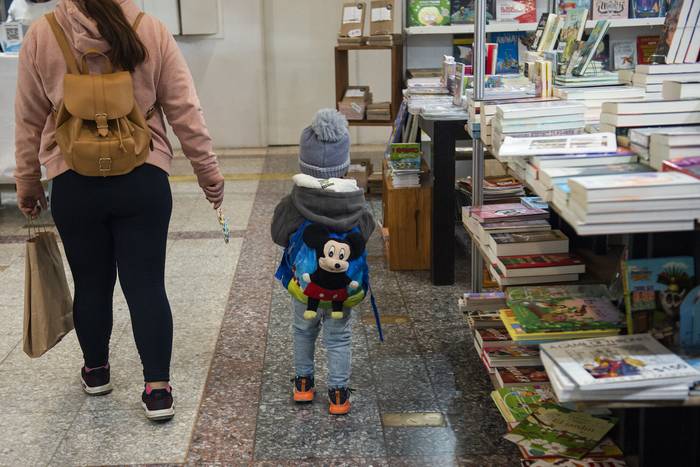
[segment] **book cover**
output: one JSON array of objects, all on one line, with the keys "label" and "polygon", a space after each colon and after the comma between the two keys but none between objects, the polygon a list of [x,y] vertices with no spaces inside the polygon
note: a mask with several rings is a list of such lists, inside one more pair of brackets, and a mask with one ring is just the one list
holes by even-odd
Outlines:
[{"label": "book cover", "polygon": [[456,62],[471,66],[473,59],[473,36],[459,35],[455,35],[453,39],[453,56]]},{"label": "book cover", "polygon": [[549,203],[545,201],[545,200],[538,196],[532,197],[521,197],[521,203],[525,206],[534,209],[538,209],[545,210],[549,209]]},{"label": "book cover", "polygon": [[516,21],[520,23],[533,23],[537,21],[536,14],[536,0],[495,0],[496,16],[496,21]]},{"label": "book cover", "polygon": [[660,40],[659,36],[638,36],[637,39],[637,64],[651,64],[653,56],[659,44]]},{"label": "book cover", "polygon": [[450,0],[409,0],[408,7],[408,27],[423,26],[437,26],[450,25],[450,13],[451,9]]},{"label": "book cover", "polygon": [[673,4],[666,15],[664,26],[657,48],[652,58],[653,62],[658,64],[673,63],[678,46],[681,38],[683,25],[684,25],[688,14],[689,6],[692,0],[674,0]]},{"label": "book cover", "polygon": [[606,437],[592,450],[582,459],[576,463],[568,459],[563,458],[557,455],[549,456],[530,456],[525,449],[519,448],[524,460],[532,461],[537,460],[541,463],[535,464],[529,464],[533,467],[556,467],[554,466],[566,467],[628,467],[623,458],[625,453],[614,443],[610,437]]},{"label": "book cover", "polygon": [[700,179],[700,157],[692,157],[688,158],[681,158],[663,162],[663,171],[678,171],[694,177]]},{"label": "book cover", "polygon": [[651,334],[634,334],[629,335],[591,339],[546,343],[541,345],[541,349],[581,390],[614,389],[628,389],[674,383],[680,384],[686,381],[700,380],[700,373],[677,355],[671,352],[654,338]]},{"label": "book cover", "polygon": [[519,385],[528,385],[546,383],[550,382],[548,376],[544,368],[540,366],[541,367],[512,367],[498,368],[496,371],[500,382],[502,382],[503,387]]},{"label": "book cover", "polygon": [[510,432],[503,437],[526,450],[529,455],[534,456],[554,455],[577,459],[582,459],[597,446],[600,442],[615,425],[615,420],[609,420],[593,416],[583,412],[576,412],[551,403],[544,403]]},{"label": "book cover", "polygon": [[532,51],[538,50],[539,45],[541,40],[547,23],[550,16],[550,14],[545,12],[541,16],[535,31],[527,36],[524,42],[528,49]]},{"label": "book cover", "polygon": [[636,62],[637,64],[636,53],[636,48],[634,42],[630,41],[620,40],[620,41],[611,41],[611,47],[613,59],[613,70],[630,69],[634,69]]},{"label": "book cover", "polygon": [[592,20],[607,19],[615,19],[628,18],[628,0],[592,0]]},{"label": "book cover", "polygon": [[558,48],[562,50],[560,60],[563,65],[568,63],[576,49],[577,42],[581,40],[584,31],[585,25],[588,15],[588,9],[570,9],[566,14],[559,38],[559,44]]},{"label": "book cover", "polygon": [[491,358],[539,358],[539,350],[537,347],[517,346],[507,347],[489,349],[484,350],[489,356]]},{"label": "book cover", "polygon": [[480,337],[480,341],[483,343],[504,342],[511,341],[510,337],[507,332],[502,329],[496,328],[484,328],[476,330]]},{"label": "book cover", "polygon": [[489,223],[502,221],[506,219],[520,218],[523,217],[532,219],[533,217],[538,218],[544,218],[548,217],[548,212],[543,210],[529,208],[522,205],[523,204],[500,204],[486,205],[479,207],[471,208],[471,215],[482,223]]},{"label": "book cover", "polygon": [[498,258],[506,268],[508,270],[531,269],[571,266],[578,266],[586,264],[582,260],[568,253],[561,254],[535,255],[507,256]]},{"label": "book cover", "polygon": [[505,328],[513,342],[523,345],[535,345],[544,342],[556,341],[574,339],[581,339],[598,337],[613,336],[619,334],[619,329],[588,330],[578,331],[547,332],[531,333],[526,333],[521,324],[519,323],[512,310],[508,309],[501,309],[499,314]]},{"label": "book cover", "polygon": [[649,173],[619,174],[602,177],[582,177],[569,180],[571,188],[580,187],[586,190],[611,189],[641,189],[649,187],[671,186],[680,185],[697,184],[697,181],[684,174],[672,172],[647,172]]},{"label": "book cover", "polygon": [[522,33],[500,32],[490,34],[490,40],[498,45],[497,52],[496,74],[515,74],[519,73],[519,49],[518,44]]},{"label": "book cover", "polygon": [[568,239],[561,231],[555,230],[549,230],[545,231],[525,232],[501,233],[491,235],[497,245],[506,244],[516,244],[529,243],[546,242],[568,240]]},{"label": "book cover", "polygon": [[579,58],[572,72],[575,76],[582,76],[585,72],[597,51],[599,46],[607,32],[610,25],[609,20],[599,20],[590,34],[584,45]]},{"label": "book cover", "polygon": [[624,327],[624,317],[607,296],[607,290],[601,286],[583,287],[575,286],[559,286],[555,287],[526,287],[509,289],[507,303],[526,332],[571,331],[620,328]]},{"label": "book cover", "polygon": [[[451,24],[473,24],[475,16],[475,0],[451,0]],[[488,0],[485,14],[487,23],[493,19],[493,0]]]},{"label": "book cover", "polygon": [[631,18],[652,18],[665,16],[670,2],[670,0],[631,0]]},{"label": "book cover", "polygon": [[[697,286],[688,292],[681,303],[680,310],[680,344],[684,352],[690,354],[700,354],[700,286]],[[699,365],[694,365],[697,369]]]},{"label": "book cover", "polygon": [[[695,284],[694,261],[692,257],[668,257],[660,258],[626,260],[623,265],[628,327],[631,332],[645,332],[653,329],[662,336],[672,336],[678,324],[681,304]],[[641,322],[635,315],[639,312],[647,312],[651,319],[647,319]],[[648,329],[638,329],[643,326],[645,321]]]},{"label": "book cover", "polygon": [[590,13],[591,7],[591,0],[559,0],[558,5],[559,14],[567,14],[570,10],[575,9],[587,9]]},{"label": "book cover", "polygon": [[550,15],[544,30],[538,49],[539,52],[548,52],[554,50],[557,45],[557,41],[563,25],[563,18],[556,15]]},{"label": "book cover", "polygon": [[516,423],[521,421],[528,417],[533,411],[540,407],[542,403],[554,401],[554,396],[550,388],[545,386],[532,385],[528,386],[502,388],[494,391],[494,398],[501,402],[505,411],[504,415],[508,423]]}]

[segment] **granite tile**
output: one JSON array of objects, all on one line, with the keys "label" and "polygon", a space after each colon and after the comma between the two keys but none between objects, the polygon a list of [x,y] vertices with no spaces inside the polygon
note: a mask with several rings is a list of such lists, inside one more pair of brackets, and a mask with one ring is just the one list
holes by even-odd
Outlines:
[{"label": "granite tile", "polygon": [[423,427],[405,428],[394,428],[384,427],[384,436],[388,456],[423,456],[446,455],[454,455],[457,443],[456,436],[450,427],[443,427],[427,428]]},{"label": "granite tile", "polygon": [[147,420],[142,409],[105,411],[97,410],[84,410],[79,412],[71,428],[57,449],[49,464],[54,466],[71,465],[99,465],[165,463],[184,463],[189,438],[196,411],[194,407],[178,407],[175,419],[165,423],[154,423]]},{"label": "granite tile", "polygon": [[360,458],[356,457],[340,458],[321,458],[310,454],[307,458],[290,460],[278,459],[253,462],[253,467],[314,467],[318,466],[329,467],[389,467],[388,460],[381,458]]},{"label": "granite tile", "polygon": [[[327,404],[317,403],[306,406],[296,406],[290,403],[260,405],[256,435],[255,460],[277,459],[303,459],[310,453],[319,458],[356,456],[381,457],[385,455],[379,416],[376,403],[355,397],[352,411],[348,416],[336,417],[327,414]],[[280,425],[286,429],[280,430]]]},{"label": "granite tile", "polygon": [[76,417],[77,412],[64,412],[51,414],[26,412],[22,413],[4,413],[0,420],[0,465],[12,466],[29,465],[47,465],[61,441]]},{"label": "granite tile", "polygon": [[391,356],[378,359],[373,354],[372,361],[377,382],[377,397],[381,400],[387,400],[398,396],[408,401],[421,400],[435,396],[426,370],[425,361],[419,356],[412,355],[398,356]]}]

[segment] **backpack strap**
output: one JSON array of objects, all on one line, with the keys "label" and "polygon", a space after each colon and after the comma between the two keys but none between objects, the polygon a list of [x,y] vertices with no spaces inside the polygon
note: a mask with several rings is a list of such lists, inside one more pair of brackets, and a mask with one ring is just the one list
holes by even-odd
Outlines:
[{"label": "backpack strap", "polygon": [[80,74],[78,63],[74,55],[64,31],[59,24],[54,13],[48,13],[46,17],[65,59],[68,69],[71,74]]},{"label": "backpack strap", "polygon": [[143,11],[139,13],[134,22],[132,27],[134,31],[137,31],[141,23],[143,18],[145,15],[145,13]]}]

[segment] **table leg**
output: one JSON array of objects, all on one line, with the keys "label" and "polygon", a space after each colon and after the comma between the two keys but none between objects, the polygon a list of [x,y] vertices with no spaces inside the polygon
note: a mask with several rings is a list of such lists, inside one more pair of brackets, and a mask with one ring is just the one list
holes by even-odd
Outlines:
[{"label": "table leg", "polygon": [[433,189],[431,265],[432,281],[434,285],[452,285],[455,281],[455,143],[454,129],[448,124],[436,121],[432,142],[433,169],[434,185]]}]

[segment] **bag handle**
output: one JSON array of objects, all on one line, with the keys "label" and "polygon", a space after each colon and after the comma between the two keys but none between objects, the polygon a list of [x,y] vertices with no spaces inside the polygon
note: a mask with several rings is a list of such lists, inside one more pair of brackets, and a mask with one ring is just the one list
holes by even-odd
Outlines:
[{"label": "bag handle", "polygon": [[111,61],[108,56],[101,52],[95,49],[90,49],[84,53],[81,57],[81,73],[85,75],[89,74],[89,69],[87,61],[88,56],[95,55],[103,57],[106,61],[108,65],[107,68],[107,73],[109,74],[113,73],[114,69],[113,65]]},{"label": "bag handle", "polygon": [[46,17],[62,52],[70,74],[80,74],[80,70],[76,59],[69,44],[65,33],[59,24],[54,13],[48,13]]}]

